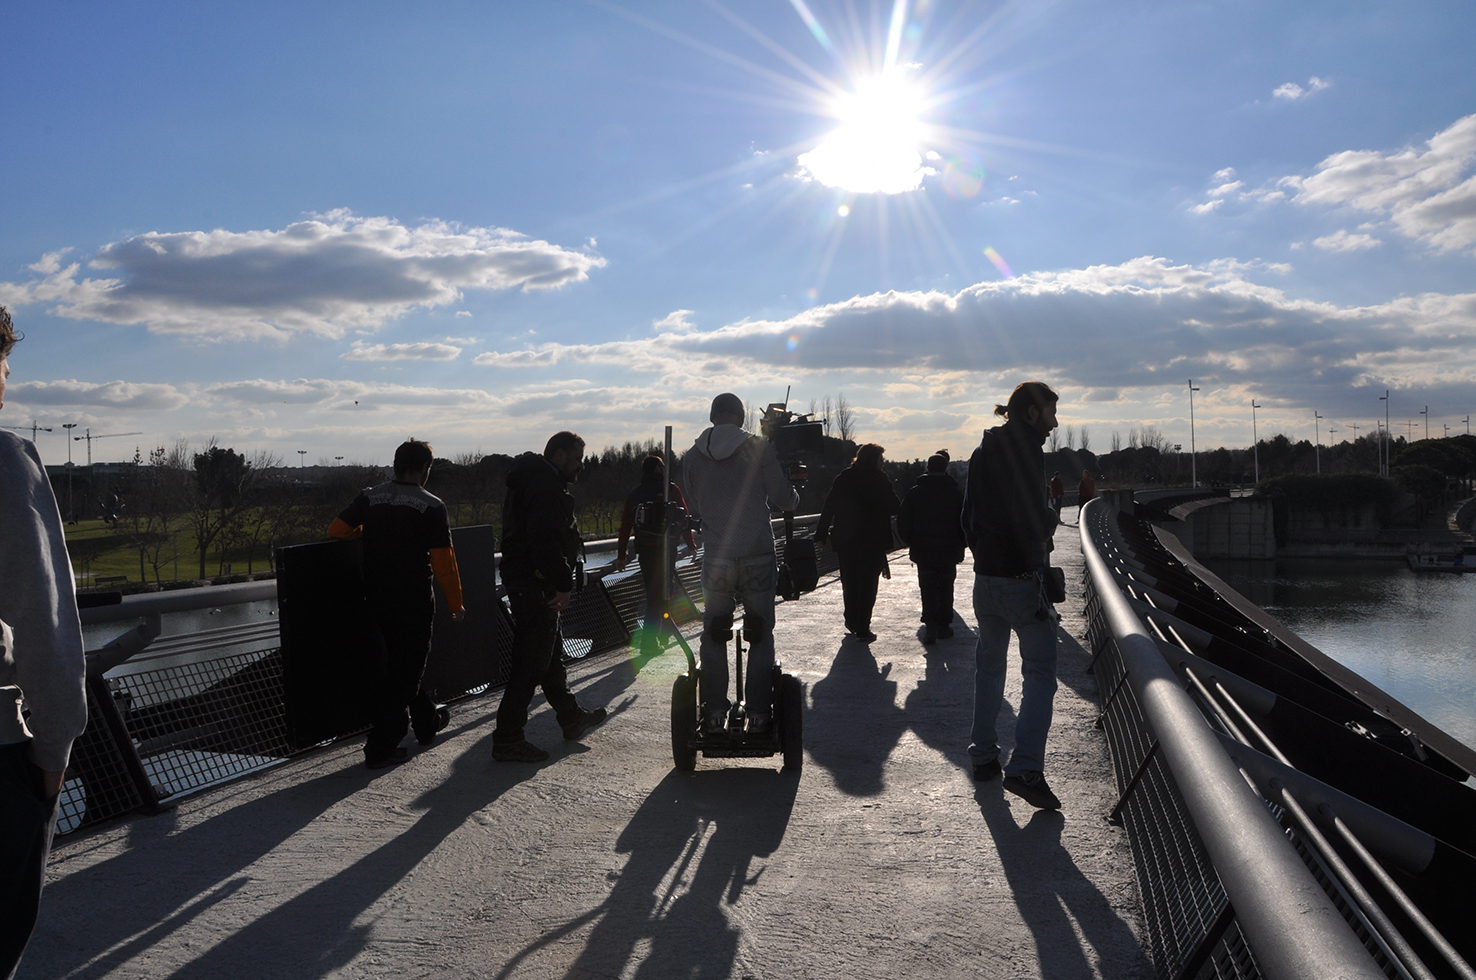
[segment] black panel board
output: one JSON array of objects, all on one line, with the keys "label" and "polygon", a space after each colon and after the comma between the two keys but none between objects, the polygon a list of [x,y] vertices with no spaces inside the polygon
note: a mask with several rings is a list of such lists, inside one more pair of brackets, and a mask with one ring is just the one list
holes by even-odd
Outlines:
[{"label": "black panel board", "polygon": [[446,701],[489,684],[498,685],[506,683],[510,662],[512,632],[510,621],[499,597],[496,570],[496,541],[492,526],[479,525],[452,529],[452,538],[460,573],[466,617],[460,624],[452,620],[443,594],[436,588],[436,608],[432,648],[421,686],[437,701]]}]

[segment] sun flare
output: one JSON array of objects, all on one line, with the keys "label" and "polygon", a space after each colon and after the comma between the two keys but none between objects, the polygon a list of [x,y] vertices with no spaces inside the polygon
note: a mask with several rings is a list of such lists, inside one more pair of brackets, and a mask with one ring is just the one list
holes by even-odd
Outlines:
[{"label": "sun flare", "polygon": [[832,110],[841,123],[813,150],[798,157],[798,163],[814,178],[824,184],[854,193],[896,194],[916,190],[929,171],[923,165],[922,93],[899,69],[862,79],[852,91],[837,98]]}]

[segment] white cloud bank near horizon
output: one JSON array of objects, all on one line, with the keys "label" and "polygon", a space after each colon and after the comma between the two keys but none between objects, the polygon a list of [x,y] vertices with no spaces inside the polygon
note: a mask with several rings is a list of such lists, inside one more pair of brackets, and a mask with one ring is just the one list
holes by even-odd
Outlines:
[{"label": "white cloud bank near horizon", "polygon": [[78,261],[63,263],[70,249],[49,253],[29,268],[40,277],[24,282],[0,282],[0,304],[14,307],[40,302],[54,315],[109,323],[146,326],[153,333],[186,335],[205,340],[283,339],[299,333],[339,339],[349,332],[371,331],[415,308],[432,308],[460,301],[463,290],[550,289],[586,280],[591,270],[605,265],[604,258],[537,240],[503,228],[470,228],[432,219],[412,228],[390,217],[358,217],[344,209],[297,221],[281,230],[152,232],[105,244],[85,265],[110,277],[88,278]]},{"label": "white cloud bank near horizon", "polygon": [[1229,259],[1197,267],[1147,255],[1131,261],[974,284],[953,294],[934,291],[882,292],[813,308],[785,319],[743,321],[705,330],[692,326],[691,311],[681,310],[651,324],[648,336],[602,343],[551,344],[478,354],[474,363],[490,368],[484,388],[447,388],[338,379],[253,379],[211,384],[147,385],[13,378],[7,397],[17,416],[71,408],[70,420],[204,439],[210,435],[270,442],[331,442],[334,456],[394,442],[412,433],[440,444],[499,451],[534,448],[558,428],[574,428],[596,446],[652,437],[665,422],[700,428],[713,393],[732,389],[756,405],[778,398],[791,381],[801,410],[811,399],[845,390],[866,438],[882,441],[894,455],[962,445],[989,422],[989,411],[1019,379],[1038,376],[1062,390],[1064,421],[1093,425],[1101,445],[1110,429],[1149,424],[1169,430],[1186,412],[1183,389],[1191,376],[1204,393],[1196,399],[1200,442],[1249,442],[1243,402],[1254,396],[1269,406],[1262,428],[1318,411],[1329,417],[1372,418],[1384,389],[1434,407],[1432,419],[1466,412],[1476,371],[1476,293],[1419,295],[1358,307],[1299,299],[1265,283],[1287,267]]}]

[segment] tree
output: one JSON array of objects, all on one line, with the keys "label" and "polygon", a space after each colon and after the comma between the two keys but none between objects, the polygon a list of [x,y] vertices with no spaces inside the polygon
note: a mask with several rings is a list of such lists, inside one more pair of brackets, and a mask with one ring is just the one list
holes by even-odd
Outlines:
[{"label": "tree", "polygon": [[1114,430],[1111,437],[1110,452],[1115,453],[1119,451],[1122,447],[1122,441],[1120,433],[1118,431]]},{"label": "tree", "polygon": [[1064,448],[1068,450],[1075,448],[1075,431],[1073,425],[1066,425],[1064,429],[1062,440],[1064,444]]},{"label": "tree", "polygon": [[852,441],[854,434],[854,417],[850,404],[842,392],[837,396],[835,408],[836,425],[839,437],[842,441]]},{"label": "tree", "polygon": [[1089,430],[1086,426],[1082,426],[1079,431],[1079,449],[1085,452],[1089,450],[1091,441]]},{"label": "tree", "polygon": [[172,454],[163,445],[150,450],[146,464],[140,451],[136,449],[133,468],[122,490],[124,505],[119,525],[127,539],[138,550],[140,565],[140,581],[148,582],[148,570],[152,569],[156,585],[161,583],[160,568],[175,557],[173,545],[175,533],[182,519],[182,510],[187,494],[186,475],[172,464]]},{"label": "tree", "polygon": [[199,578],[206,578],[205,566],[207,549],[227,531],[245,506],[246,496],[245,490],[251,473],[247,458],[231,449],[219,447],[212,438],[203,452],[193,454],[194,492],[187,518],[194,534],[199,554]]}]

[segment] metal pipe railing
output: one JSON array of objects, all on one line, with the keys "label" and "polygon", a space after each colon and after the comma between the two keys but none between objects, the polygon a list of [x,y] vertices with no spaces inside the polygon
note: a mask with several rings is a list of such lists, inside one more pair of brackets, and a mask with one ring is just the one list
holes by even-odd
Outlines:
[{"label": "metal pipe railing", "polygon": [[1159,755],[1165,760],[1235,912],[1237,921],[1262,973],[1273,980],[1318,977],[1374,980],[1384,977],[1255,792],[1247,784],[1130,605],[1118,589],[1108,563],[1098,551],[1090,529],[1108,502],[1090,501],[1081,524],[1083,554],[1098,600],[1138,701],[1160,746]]}]

